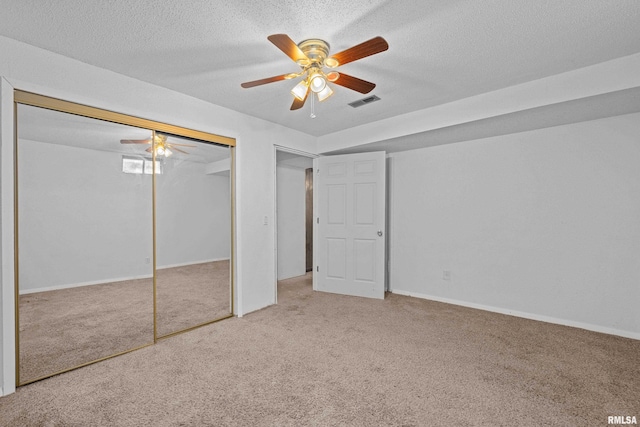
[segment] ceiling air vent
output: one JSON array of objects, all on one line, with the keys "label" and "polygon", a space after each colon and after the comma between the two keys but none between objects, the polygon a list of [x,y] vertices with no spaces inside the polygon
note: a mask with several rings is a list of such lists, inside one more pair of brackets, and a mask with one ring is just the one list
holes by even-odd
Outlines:
[{"label": "ceiling air vent", "polygon": [[347,104],[355,108],[360,107],[364,105],[372,103],[380,100],[380,98],[375,95],[373,95],[354,102]]}]

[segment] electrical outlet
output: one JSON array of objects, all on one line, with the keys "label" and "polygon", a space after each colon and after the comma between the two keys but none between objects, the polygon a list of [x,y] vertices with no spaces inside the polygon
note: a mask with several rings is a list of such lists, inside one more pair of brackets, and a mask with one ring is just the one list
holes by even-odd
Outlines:
[{"label": "electrical outlet", "polygon": [[443,274],[442,279],[446,281],[450,281],[451,279],[451,271],[447,270],[443,270]]}]

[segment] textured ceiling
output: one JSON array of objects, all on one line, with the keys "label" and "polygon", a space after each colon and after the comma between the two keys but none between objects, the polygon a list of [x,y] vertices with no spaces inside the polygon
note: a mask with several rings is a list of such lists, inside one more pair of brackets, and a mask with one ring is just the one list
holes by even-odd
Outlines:
[{"label": "textured ceiling", "polygon": [[[547,1],[515,0],[397,0],[253,1],[243,0],[225,1],[197,0],[169,1],[147,0],[0,0],[0,34],[88,63],[199,98],[206,101],[318,136],[400,114],[433,106],[640,52],[640,2],[636,0],[569,0]],[[339,86],[335,87],[335,95],[316,107],[317,118],[310,119],[308,105],[296,112],[289,111],[293,81],[283,81],[249,89],[240,88],[242,82],[297,71],[298,66],[267,40],[267,35],[286,32],[296,43],[307,38],[321,38],[329,42],[334,53],[376,36],[383,36],[391,46],[388,51],[346,65],[337,69],[377,84],[373,92],[381,101],[355,109],[346,104],[366,96]]]}]

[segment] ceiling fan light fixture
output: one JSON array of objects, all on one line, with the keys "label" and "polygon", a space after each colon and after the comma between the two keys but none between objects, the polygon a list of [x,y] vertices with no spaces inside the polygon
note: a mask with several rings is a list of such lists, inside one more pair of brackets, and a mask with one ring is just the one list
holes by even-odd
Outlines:
[{"label": "ceiling fan light fixture", "polygon": [[156,146],[155,151],[156,156],[161,156],[168,157],[172,155],[174,153],[164,144],[160,144]]},{"label": "ceiling fan light fixture", "polygon": [[313,92],[318,93],[322,92],[326,87],[326,81],[324,77],[319,73],[313,73],[309,78],[309,86]]},{"label": "ceiling fan light fixture", "polygon": [[307,93],[308,87],[306,80],[301,80],[291,91],[291,92],[297,99],[301,100],[301,101],[305,99]]},{"label": "ceiling fan light fixture", "polygon": [[318,99],[321,102],[325,100],[331,96],[334,92],[328,85],[325,85],[325,88],[321,91],[317,93]]}]

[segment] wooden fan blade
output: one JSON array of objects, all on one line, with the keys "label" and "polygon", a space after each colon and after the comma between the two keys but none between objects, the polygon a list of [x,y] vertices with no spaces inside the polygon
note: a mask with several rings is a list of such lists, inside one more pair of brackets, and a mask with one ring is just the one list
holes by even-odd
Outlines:
[{"label": "wooden fan blade", "polygon": [[174,150],[181,153],[185,154],[189,154],[188,152],[184,151],[173,146],[173,143],[169,148],[172,150]]},{"label": "wooden fan blade", "polygon": [[122,145],[123,144],[149,144],[151,143],[151,139],[140,140],[136,140],[124,139],[120,141]]},{"label": "wooden fan blade", "polygon": [[294,100],[291,106],[290,110],[295,110],[299,109],[303,107],[305,103],[310,91],[307,87],[307,91],[303,100],[300,100],[296,97],[294,97]]},{"label": "wooden fan blade", "polygon": [[342,65],[385,51],[389,48],[388,44],[384,38],[379,36],[357,45],[331,56],[331,58],[338,62],[337,66]]},{"label": "wooden fan blade", "polygon": [[296,62],[301,61],[309,61],[309,59],[302,51],[298,46],[288,35],[284,34],[276,34],[268,36],[268,40],[270,41],[294,61]]},{"label": "wooden fan blade", "polygon": [[283,75],[275,76],[258,80],[243,83],[240,85],[244,88],[249,88],[269,83],[279,81],[287,79],[285,78],[290,74],[285,74]]},{"label": "wooden fan blade", "polygon": [[150,147],[144,151],[151,153],[153,152],[153,147]]},{"label": "wooden fan blade", "polygon": [[364,94],[368,93],[375,88],[376,84],[355,77],[340,73],[339,78],[332,83],[334,83],[353,90]]}]

